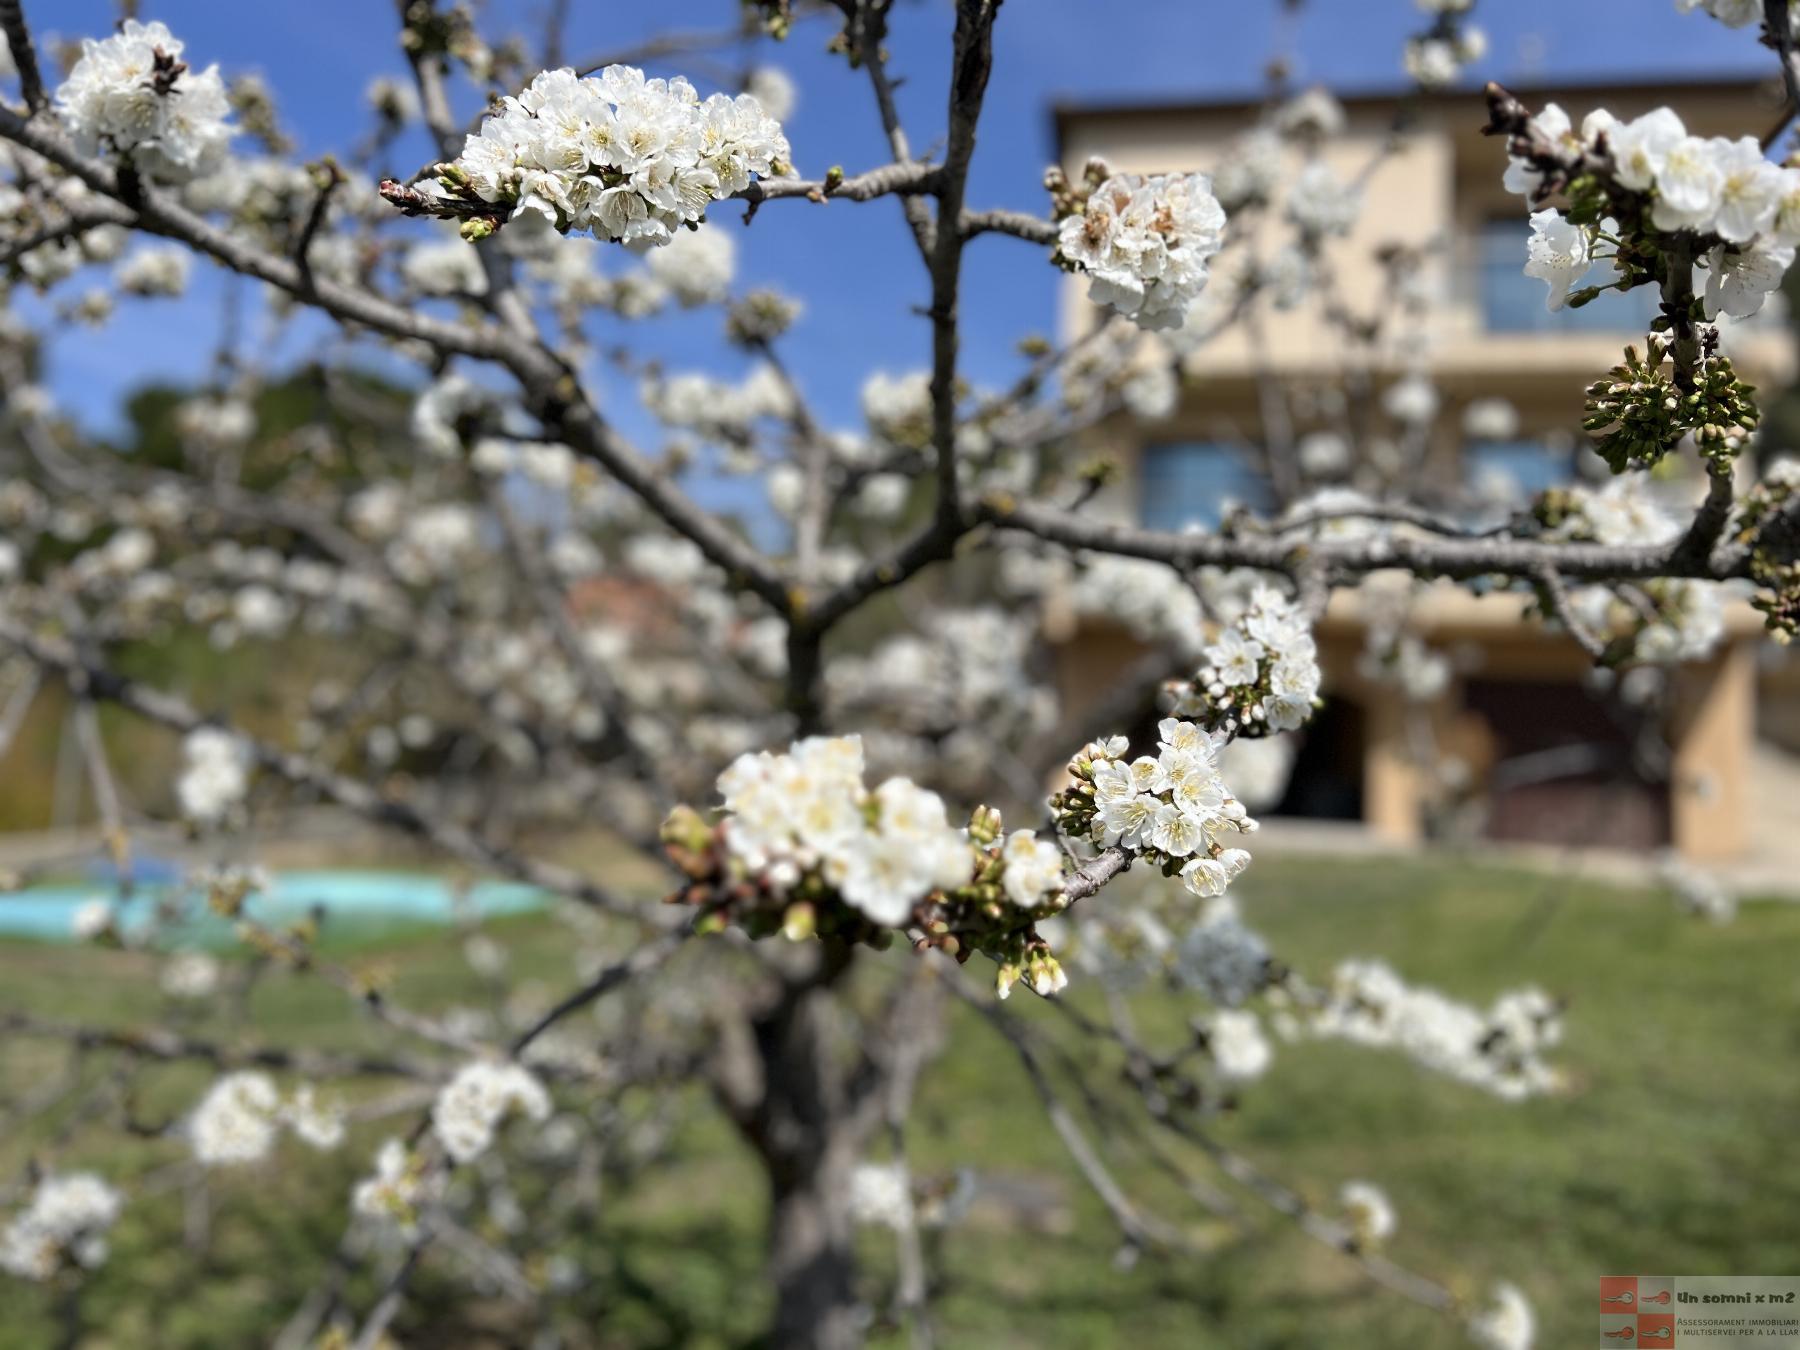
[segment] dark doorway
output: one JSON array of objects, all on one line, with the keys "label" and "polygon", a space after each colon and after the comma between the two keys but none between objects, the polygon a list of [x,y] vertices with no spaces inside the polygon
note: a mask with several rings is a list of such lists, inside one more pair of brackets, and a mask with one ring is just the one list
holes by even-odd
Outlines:
[{"label": "dark doorway", "polygon": [[1484,834],[1493,839],[1637,849],[1659,848],[1670,843],[1672,826],[1667,785],[1648,776],[1631,751],[1639,730],[1578,684],[1473,679],[1466,687],[1465,707],[1482,718],[1493,738],[1496,756],[1486,778],[1487,810]]},{"label": "dark doorway", "polygon": [[1261,814],[1333,820],[1361,820],[1363,816],[1363,767],[1367,741],[1363,708],[1342,698],[1327,696],[1325,705],[1297,736],[1300,745],[1286,791],[1274,808]]}]

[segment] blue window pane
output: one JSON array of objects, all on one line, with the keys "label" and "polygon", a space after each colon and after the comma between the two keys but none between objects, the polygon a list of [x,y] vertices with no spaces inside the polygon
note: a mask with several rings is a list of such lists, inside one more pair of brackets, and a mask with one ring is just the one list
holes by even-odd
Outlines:
[{"label": "blue window pane", "polygon": [[1146,528],[1175,531],[1190,525],[1217,526],[1227,501],[1265,511],[1271,502],[1268,484],[1244,451],[1234,447],[1212,444],[1179,443],[1145,446],[1140,461],[1140,517]]},{"label": "blue window pane", "polygon": [[1535,442],[1520,441],[1516,442],[1476,442],[1467,446],[1465,453],[1467,479],[1473,486],[1503,475],[1523,496],[1531,496],[1547,488],[1568,482],[1573,476],[1568,452],[1554,450]]},{"label": "blue window pane", "polygon": [[[1523,273],[1531,227],[1525,219],[1508,217],[1487,222],[1480,231],[1478,260],[1480,293],[1485,325],[1488,331],[1514,333],[1595,332],[1642,335],[1657,311],[1658,297],[1654,286],[1644,286],[1624,294],[1609,290],[1581,309],[1547,310],[1547,284]],[[1574,288],[1607,282],[1614,274],[1610,262],[1601,261]]]}]

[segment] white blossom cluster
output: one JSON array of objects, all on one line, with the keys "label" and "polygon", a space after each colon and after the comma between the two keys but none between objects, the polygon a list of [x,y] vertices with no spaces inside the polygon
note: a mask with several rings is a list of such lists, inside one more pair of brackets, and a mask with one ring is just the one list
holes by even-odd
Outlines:
[{"label": "white blossom cluster", "polygon": [[86,549],[71,565],[71,577],[82,587],[102,586],[135,578],[151,566],[156,555],[156,540],[149,531],[131,525],[115,532],[100,546]]},{"label": "white blossom cluster", "polygon": [[1654,496],[1646,479],[1640,475],[1614,477],[1598,490],[1575,484],[1563,490],[1564,515],[1550,534],[1552,538],[1589,541],[1610,546],[1665,544],[1674,540],[1682,527]]},{"label": "white blossom cluster", "polygon": [[399,536],[390,542],[387,551],[388,564],[402,580],[417,585],[451,577],[473,556],[484,551],[479,522],[469,505],[458,501],[441,501],[422,508],[398,522]]},{"label": "white blossom cluster", "polygon": [[695,372],[650,375],[642,381],[640,391],[645,408],[668,427],[687,431],[727,447],[725,469],[749,472],[760,465],[749,448],[754,424],[761,419],[787,417],[793,409],[793,399],[787,386],[767,363],[758,363],[739,381],[734,383]]},{"label": "white blossom cluster", "polygon": [[244,399],[230,396],[214,397],[202,396],[185,400],[176,408],[176,428],[184,439],[199,449],[216,452],[240,447],[248,443],[257,429],[256,411]]},{"label": "white blossom cluster", "polygon": [[1071,766],[1077,782],[1054,799],[1064,833],[1086,837],[1101,847],[1120,846],[1178,872],[1187,888],[1198,896],[1218,896],[1250,862],[1248,851],[1222,843],[1227,836],[1255,831],[1256,823],[1226,788],[1218,769],[1218,756],[1228,737],[1187,721],[1169,717],[1159,723],[1159,753],[1127,761],[1128,742],[1121,736],[1085,747]]},{"label": "white blossom cluster", "polygon": [[201,727],[187,734],[182,747],[184,766],[175,786],[182,813],[189,821],[204,825],[217,824],[245,798],[249,781],[247,748],[235,736],[217,728]]},{"label": "white blossom cluster", "polygon": [[1131,992],[1167,973],[1175,953],[1175,938],[1160,916],[1145,905],[1079,908],[1070,915],[1067,939],[1058,930],[1053,920],[1049,928],[1059,955],[1108,988],[1118,992]]},{"label": "white blossom cluster", "polygon": [[[995,745],[1021,746],[1055,728],[1056,695],[1034,678],[1035,626],[1027,614],[984,606],[935,610],[911,632],[898,633],[861,654],[847,654],[832,662],[826,673],[826,694],[834,723],[865,727],[865,754],[870,763],[888,771],[930,773],[932,782],[979,792],[991,773]],[[890,738],[875,739],[869,720],[880,717],[880,728],[912,744],[900,747]]]},{"label": "white blossom cluster", "polygon": [[1509,1282],[1496,1285],[1492,1305],[1471,1317],[1467,1328],[1475,1344],[1485,1350],[1532,1350],[1536,1334],[1536,1320],[1532,1307],[1520,1290]]},{"label": "white blossom cluster", "polygon": [[[1130,992],[1157,981],[1181,991],[1198,993],[1220,1009],[1237,1008],[1268,987],[1273,971],[1269,950],[1262,937],[1243,923],[1233,900],[1228,895],[1207,900],[1197,921],[1190,922],[1185,899],[1162,899],[1160,895],[1130,906],[1111,905],[1071,911],[1066,934],[1052,939],[1060,955],[1067,955],[1078,968],[1117,992]],[[1186,931],[1178,937],[1171,925],[1186,925]]]},{"label": "white blossom cluster", "polygon": [[736,267],[736,245],[726,230],[716,225],[702,225],[695,229],[677,231],[664,247],[649,252],[645,261],[651,275],[676,301],[686,306],[722,303],[728,298]]},{"label": "white blossom cluster", "polygon": [[1561,1042],[1560,1010],[1552,999],[1533,988],[1502,995],[1487,1011],[1452,1000],[1438,991],[1409,985],[1384,962],[1352,958],[1339,964],[1320,1004],[1312,1008],[1305,1027],[1312,1035],[1401,1051],[1426,1068],[1512,1101],[1558,1090],[1562,1077],[1541,1055]]},{"label": "white blossom cluster", "polygon": [[469,464],[478,472],[497,477],[516,475],[528,482],[557,493],[569,493],[578,473],[578,463],[572,451],[561,443],[528,441],[518,442],[499,437],[486,437],[477,441],[471,452]]},{"label": "white blossom cluster", "polygon": [[1222,627],[1215,641],[1204,649],[1203,664],[1192,680],[1174,683],[1165,690],[1170,711],[1225,734],[1254,736],[1296,729],[1310,719],[1317,704],[1321,680],[1316,646],[1304,614],[1293,602],[1272,587],[1258,586],[1240,615]]},{"label": "white blossom cluster", "polygon": [[[716,259],[708,270],[710,281],[693,284],[684,282],[681,289],[693,298],[673,295],[648,265],[609,276],[601,273],[601,242],[587,237],[558,238],[552,235],[537,236],[514,232],[502,235],[503,245],[524,259],[528,275],[545,286],[550,300],[566,319],[578,321],[584,310],[602,308],[626,319],[643,319],[660,311],[673,297],[689,304],[702,303],[695,286],[710,300],[719,296],[720,265]],[[678,249],[695,231],[681,229],[666,245]],[[660,259],[664,249],[651,249],[648,260]]]},{"label": "white blossom cluster", "polygon": [[83,39],[81,55],[55,94],[55,109],[80,149],[91,155],[103,149],[127,155],[142,173],[164,182],[181,182],[209,172],[223,159],[232,131],[227,122],[231,107],[216,65],[195,73],[179,59],[185,47],[163,23],[127,19],[116,34],[105,39]]},{"label": "white blossom cluster", "polygon": [[1338,431],[1321,429],[1307,433],[1298,440],[1295,447],[1295,458],[1303,474],[1311,480],[1340,478],[1348,472],[1353,462],[1353,452],[1350,440]]},{"label": "white blossom cluster", "polygon": [[[293,247],[293,232],[302,226],[317,204],[319,188],[307,166],[284,157],[233,155],[213,172],[183,185],[182,198],[190,208],[205,214],[223,214],[245,230],[278,247]],[[342,178],[326,207],[323,227],[309,245],[308,260],[317,275],[349,284],[357,281],[368,258],[364,242],[353,231],[360,222],[385,220],[390,214],[371,181],[349,168],[341,168]],[[270,303],[283,310],[289,302],[273,291],[267,293]]]},{"label": "white blossom cluster", "polygon": [[1737,917],[1738,897],[1727,888],[1718,875],[1688,866],[1675,854],[1670,854],[1661,867],[1662,880],[1673,892],[1679,908],[1685,913],[1722,925],[1731,923]]},{"label": "white blossom cluster", "polygon": [[1129,371],[1119,383],[1119,398],[1126,409],[1139,419],[1145,421],[1159,421],[1171,417],[1179,402],[1180,382],[1178,368],[1174,363],[1158,360],[1136,366]]},{"label": "white blossom cluster", "polygon": [[271,1076],[256,1070],[229,1073],[217,1080],[198,1104],[186,1123],[187,1136],[196,1160],[210,1167],[255,1163],[270,1155],[284,1127],[314,1149],[329,1150],[341,1144],[346,1124],[341,1108],[320,1101],[311,1085],[302,1084],[285,1099]]},{"label": "white blossom cluster", "polygon": [[717,780],[728,814],[724,835],[731,855],[778,893],[794,888],[806,873],[818,873],[851,905],[877,924],[894,927],[905,923],[916,904],[934,890],[965,885],[972,879],[975,858],[965,832],[949,826],[942,798],[904,778],[889,778],[872,793],[865,787],[861,737],[803,739],[786,754],[756,753],[739,756]]},{"label": "white blossom cluster", "polygon": [[29,1205],[0,1229],[0,1270],[22,1279],[44,1282],[70,1266],[93,1270],[104,1262],[107,1252],[107,1234],[119,1217],[123,1202],[118,1191],[94,1174],[83,1172],[43,1176],[38,1182]]},{"label": "white blossom cluster", "polygon": [[[1068,592],[1069,602],[1081,616],[1111,618],[1143,641],[1180,643],[1180,650],[1198,657],[1204,618],[1199,600],[1177,571],[1158,561],[1105,554],[1085,556]],[[1015,551],[1002,559],[1008,573],[1004,580],[1015,589],[1024,589],[1029,556]],[[1060,569],[1052,562],[1038,582],[1054,582]]]},{"label": "white blossom cluster", "polygon": [[511,217],[532,216],[560,232],[591,231],[601,239],[666,244],[681,226],[700,220],[711,203],[747,189],[753,176],[768,176],[785,168],[791,151],[779,125],[751,95],[700,97],[685,79],[649,79],[637,68],[613,64],[594,77],[579,78],[569,69],[541,72],[521,95],[507,98],[468,141],[452,169],[481,201],[510,208]]},{"label": "white blossom cluster", "polygon": [[848,1198],[849,1211],[856,1222],[902,1232],[914,1223],[914,1206],[908,1171],[901,1163],[864,1163],[857,1164],[851,1174]]},{"label": "white blossom cluster", "polygon": [[1451,663],[1445,655],[1434,650],[1417,634],[1379,625],[1370,625],[1365,636],[1365,647],[1358,660],[1358,671],[1365,679],[1394,686],[1411,702],[1429,703],[1444,693],[1452,678]]},{"label": "white blossom cluster", "polygon": [[498,404],[495,395],[463,375],[452,372],[442,375],[423,388],[415,399],[409,420],[410,432],[423,449],[436,456],[448,458],[459,454],[464,443],[460,427],[492,413]]},{"label": "white blossom cluster", "polygon": [[1003,870],[1001,883],[1007,897],[1019,908],[1027,910],[1038,908],[1062,888],[1063,854],[1054,842],[1038,837],[1032,829],[1018,829],[1008,835],[1001,851]]},{"label": "white blossom cluster", "polygon": [[1222,1080],[1232,1084],[1247,1082],[1263,1076],[1273,1060],[1273,1051],[1256,1013],[1240,1009],[1224,1009],[1210,1015],[1199,1024],[1213,1066]]},{"label": "white blossom cluster", "polygon": [[1081,213],[1066,216],[1060,224],[1057,253],[1061,264],[1090,276],[1089,299],[1128,317],[1147,330],[1177,329],[1208,280],[1207,262],[1223,247],[1226,215],[1214,194],[1208,175],[1192,173],[1165,175],[1114,174],[1091,192]]},{"label": "white blossom cluster", "polygon": [[1361,188],[1338,178],[1323,161],[1314,161],[1301,170],[1290,186],[1286,199],[1286,212],[1289,220],[1306,236],[1314,240],[1349,234],[1361,214],[1363,202]]},{"label": "white blossom cluster", "polygon": [[536,1076],[518,1064],[474,1061],[462,1067],[437,1096],[431,1111],[432,1131],[454,1163],[466,1163],[481,1155],[492,1145],[496,1130],[513,1110],[539,1124],[549,1118],[552,1100]]},{"label": "white blossom cluster", "polygon": [[1440,403],[1437,388],[1426,374],[1414,372],[1396,381],[1385,390],[1382,397],[1382,406],[1389,416],[1405,427],[1420,427],[1429,424],[1437,413]]},{"label": "white blossom cluster", "polygon": [[1314,84],[1277,107],[1272,118],[1272,126],[1279,136],[1301,142],[1321,141],[1340,135],[1347,125],[1347,116],[1341,102],[1324,86]]},{"label": "white blossom cluster", "polygon": [[[1742,28],[1763,22],[1767,11],[1764,0],[1674,0],[1676,11],[1683,13],[1702,12],[1731,28]],[[1800,38],[1800,4],[1788,0],[1788,18],[1791,34]]]},{"label": "white blossom cluster", "polygon": [[799,103],[799,90],[793,78],[783,68],[772,66],[759,66],[750,71],[745,82],[745,91],[757,100],[768,115],[778,121],[787,121]]},{"label": "white blossom cluster", "polygon": [[[1724,635],[1724,608],[1719,584],[1690,579],[1658,578],[1636,584],[1630,599],[1605,584],[1581,587],[1570,592],[1569,605],[1579,623],[1605,641],[1630,639],[1630,660],[1661,665],[1706,658]],[[1549,533],[1552,538],[1588,541],[1611,546],[1670,543],[1680,534],[1681,525],[1656,499],[1641,474],[1614,478],[1599,490],[1576,485],[1560,491],[1561,517]]]},{"label": "white blossom cluster", "polygon": [[1514,404],[1502,397],[1486,397],[1472,401],[1464,407],[1462,423],[1464,434],[1473,441],[1507,441],[1518,435],[1520,428],[1520,416]]},{"label": "white blossom cluster", "polygon": [[1269,201],[1281,184],[1283,147],[1280,135],[1271,125],[1259,125],[1237,138],[1214,167],[1213,191],[1229,215],[1245,207]]},{"label": "white blossom cluster", "polygon": [[860,391],[860,407],[872,433],[896,447],[920,448],[929,443],[931,407],[930,372],[921,369],[896,375],[884,370],[873,371],[864,381]]},{"label": "white blossom cluster", "polygon": [[487,293],[487,278],[480,255],[455,236],[424,239],[410,245],[402,257],[399,268],[401,280],[412,294],[433,297],[480,297]]},{"label": "white blossom cluster", "polygon": [[[1792,264],[1800,241],[1800,169],[1782,168],[1767,159],[1757,138],[1703,138],[1689,134],[1678,115],[1663,107],[1625,123],[1604,110],[1596,110],[1576,129],[1564,109],[1549,103],[1531,120],[1534,133],[1550,144],[1568,150],[1594,151],[1602,146],[1611,156],[1613,179],[1621,188],[1650,197],[1650,223],[1662,233],[1692,232],[1714,241],[1703,257],[1707,272],[1704,299],[1707,317],[1746,318],[1758,312]],[[1551,310],[1561,308],[1571,288],[1600,257],[1596,252],[1607,226],[1577,226],[1553,208],[1532,214],[1526,273],[1547,282]],[[1543,177],[1526,158],[1514,156],[1504,177],[1507,189],[1529,197],[1539,190]]]},{"label": "white blossom cluster", "polygon": [[170,957],[159,973],[158,984],[163,993],[171,998],[187,1001],[197,1001],[211,997],[217,990],[222,975],[218,959],[205,952],[190,951],[177,953]]},{"label": "white blossom cluster", "polygon": [[389,1137],[378,1149],[373,1174],[357,1182],[352,1191],[352,1209],[357,1215],[391,1225],[403,1236],[410,1238],[416,1231],[420,1209],[440,1193],[442,1176],[428,1167],[424,1158],[399,1138]]},{"label": "white blossom cluster", "polygon": [[174,246],[150,246],[136,249],[115,267],[114,278],[120,289],[128,293],[145,297],[177,297],[186,291],[191,265],[189,255],[185,249]]},{"label": "white blossom cluster", "polygon": [[1630,638],[1628,660],[1657,666],[1706,659],[1724,635],[1724,611],[1717,584],[1689,579],[1658,578],[1637,584],[1632,599],[1604,585],[1582,587],[1569,594],[1569,606],[1579,621],[1591,632],[1606,640]]},{"label": "white blossom cluster", "polygon": [[907,1167],[899,1162],[862,1162],[852,1172],[848,1189],[848,1206],[855,1222],[902,1232],[916,1224],[919,1228],[938,1229],[953,1227],[965,1218],[978,1190],[975,1174],[968,1169],[959,1169],[950,1188],[931,1186],[918,1188],[917,1195]]},{"label": "white blossom cluster", "polygon": [[284,632],[294,616],[293,606],[288,599],[267,585],[253,582],[236,590],[231,599],[231,621],[222,635],[215,628],[215,635],[235,639],[239,634],[254,637],[272,637]]},{"label": "white blossom cluster", "polygon": [[1339,1192],[1339,1201],[1348,1225],[1360,1246],[1367,1247],[1376,1245],[1391,1237],[1397,1228],[1397,1219],[1393,1206],[1384,1192],[1374,1184],[1364,1181],[1352,1181],[1345,1184]]},{"label": "white blossom cluster", "polygon": [[70,916],[70,934],[78,942],[93,941],[116,933],[116,913],[112,904],[104,898],[94,898],[80,904]]},{"label": "white blossom cluster", "polygon": [[1236,1008],[1265,987],[1270,977],[1270,953],[1262,937],[1243,923],[1231,898],[1222,896],[1210,902],[1202,916],[1172,948],[1171,975],[1177,986],[1198,991],[1221,1008]]},{"label": "white blossom cluster", "polygon": [[1472,25],[1459,24],[1451,35],[1433,33],[1409,39],[1404,50],[1404,65],[1409,77],[1424,89],[1439,89],[1454,83],[1465,67],[1482,60],[1489,48],[1484,30]]},{"label": "white blossom cluster", "polygon": [[380,120],[396,130],[407,123],[417,121],[422,113],[414,82],[380,74],[369,81],[364,90],[364,101]]}]

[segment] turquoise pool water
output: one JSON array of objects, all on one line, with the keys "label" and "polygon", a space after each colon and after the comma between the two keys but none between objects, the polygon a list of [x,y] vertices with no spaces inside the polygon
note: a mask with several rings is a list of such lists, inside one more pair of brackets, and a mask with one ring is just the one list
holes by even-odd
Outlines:
[{"label": "turquoise pool water", "polygon": [[[364,932],[416,924],[437,924],[523,912],[543,906],[547,898],[541,891],[521,883],[483,882],[460,888],[434,876],[399,873],[340,871],[294,871],[275,874],[273,891],[252,895],[245,912],[264,923],[282,925],[321,913],[324,935]],[[154,941],[185,945],[230,943],[232,924],[209,911],[204,893],[164,884],[139,884],[130,899],[120,900],[115,884],[109,881],[37,887],[0,895],[0,937],[71,943],[76,912],[97,899],[112,905],[117,926],[129,936],[154,934]],[[158,911],[173,918],[157,922]]]}]

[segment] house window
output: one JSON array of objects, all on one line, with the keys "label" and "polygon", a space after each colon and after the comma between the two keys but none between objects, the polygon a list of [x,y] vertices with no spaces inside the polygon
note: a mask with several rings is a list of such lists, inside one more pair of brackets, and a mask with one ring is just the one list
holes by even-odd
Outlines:
[{"label": "house window", "polygon": [[1569,454],[1537,442],[1527,441],[1479,441],[1468,444],[1465,451],[1467,482],[1479,491],[1504,484],[1510,489],[1507,495],[1530,497],[1547,488],[1569,482],[1573,476]]},{"label": "house window", "polygon": [[1241,504],[1264,511],[1273,503],[1266,479],[1251,462],[1250,452],[1240,447],[1201,443],[1173,443],[1147,446],[1142,452],[1140,478],[1140,518],[1147,528],[1176,531],[1190,525],[1217,526],[1226,502]]},{"label": "house window", "polygon": [[[1480,295],[1485,325],[1489,331],[1511,333],[1599,332],[1642,335],[1657,311],[1656,287],[1644,286],[1625,294],[1610,290],[1580,309],[1547,310],[1545,282],[1523,273],[1531,230],[1526,219],[1509,216],[1490,220],[1481,227],[1478,243],[1478,260]],[[1610,261],[1597,263],[1572,289],[1606,282],[1614,275]]]}]

